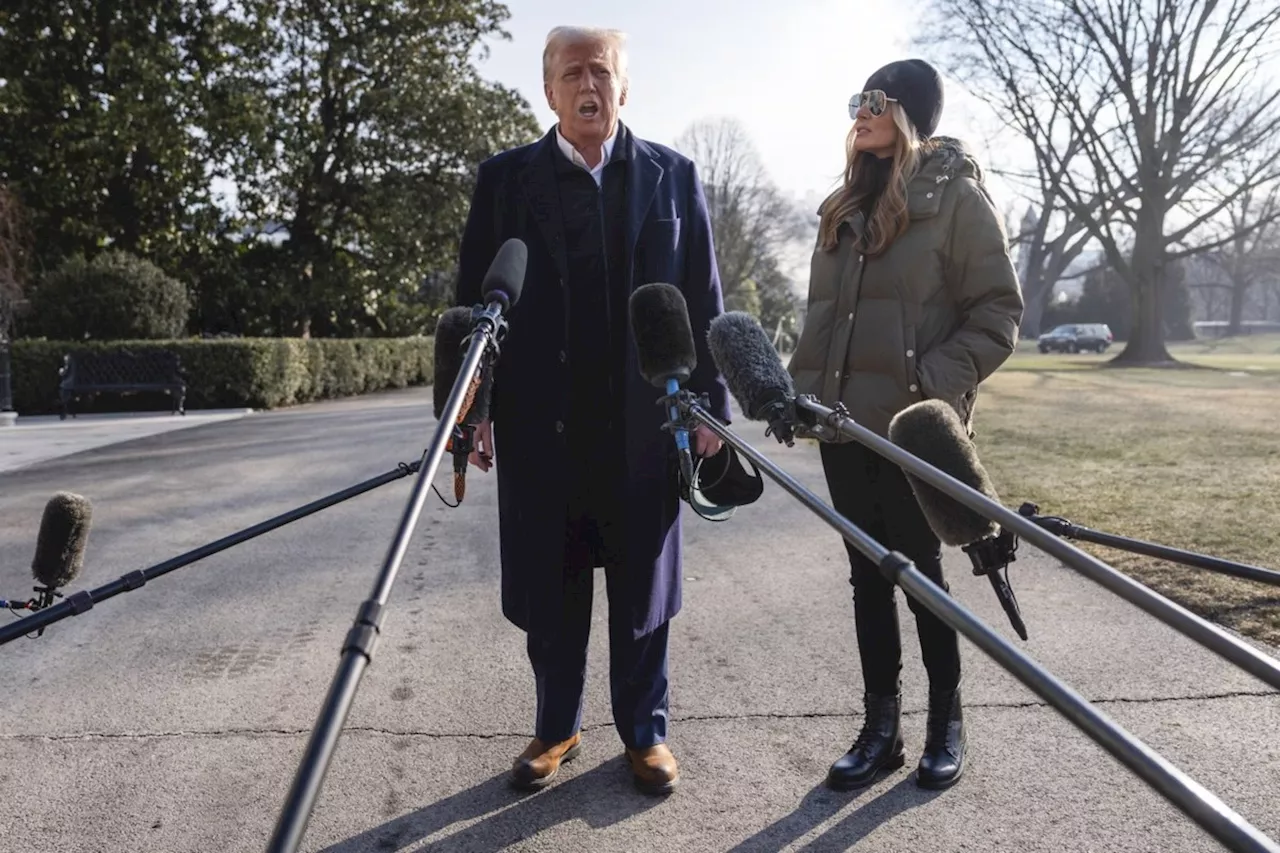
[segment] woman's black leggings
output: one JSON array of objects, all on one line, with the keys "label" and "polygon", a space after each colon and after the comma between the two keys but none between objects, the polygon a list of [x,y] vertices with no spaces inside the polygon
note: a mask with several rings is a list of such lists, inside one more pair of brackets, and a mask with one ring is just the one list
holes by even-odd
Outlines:
[{"label": "woman's black leggings", "polygon": [[[858,442],[820,445],[822,463],[834,508],[888,549],[901,552],[944,591],[950,591],[942,575],[940,542],[930,529],[901,469]],[[866,691],[877,695],[894,695],[900,691],[901,645],[894,584],[884,578],[876,566],[845,541],[850,558],[856,631]],[[931,691],[955,690],[961,677],[957,633],[908,595],[908,604],[914,615]]]}]

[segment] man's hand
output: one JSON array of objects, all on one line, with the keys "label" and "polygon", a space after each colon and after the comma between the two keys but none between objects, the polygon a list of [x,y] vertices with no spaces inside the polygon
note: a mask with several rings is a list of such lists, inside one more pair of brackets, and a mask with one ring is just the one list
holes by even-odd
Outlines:
[{"label": "man's hand", "polygon": [[722,447],[723,443],[721,439],[705,425],[698,425],[694,432],[694,454],[701,457],[711,457],[718,453]]},{"label": "man's hand", "polygon": [[493,463],[494,453],[491,422],[486,419],[476,425],[473,437],[473,449],[469,456],[469,462],[487,473]]}]

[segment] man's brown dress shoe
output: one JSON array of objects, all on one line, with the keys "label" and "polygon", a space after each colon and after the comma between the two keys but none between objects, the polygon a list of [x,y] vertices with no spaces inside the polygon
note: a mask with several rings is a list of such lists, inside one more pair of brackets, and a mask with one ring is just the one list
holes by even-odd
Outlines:
[{"label": "man's brown dress shoe", "polygon": [[651,747],[633,750],[628,748],[626,752],[636,786],[644,793],[654,795],[666,794],[672,792],[678,784],[679,776],[676,759],[664,742]]},{"label": "man's brown dress shoe", "polygon": [[535,737],[529,745],[513,762],[512,777],[512,785],[523,790],[538,790],[550,783],[557,774],[562,763],[570,761],[578,754],[581,741],[580,731],[567,740],[548,744]]}]

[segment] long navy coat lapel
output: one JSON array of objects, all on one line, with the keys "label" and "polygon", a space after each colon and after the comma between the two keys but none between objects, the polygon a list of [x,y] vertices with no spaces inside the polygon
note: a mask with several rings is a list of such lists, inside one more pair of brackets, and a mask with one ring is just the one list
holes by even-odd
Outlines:
[{"label": "long navy coat lapel", "polygon": [[664,169],[654,156],[651,149],[636,142],[633,135],[620,124],[620,133],[626,133],[627,155],[630,161],[627,182],[627,194],[628,202],[626,255],[629,269],[634,269],[635,250],[641,229],[655,196],[664,173]]},{"label": "long navy coat lapel", "polygon": [[538,144],[521,174],[521,179],[526,199],[558,271],[562,284],[568,281],[568,266],[555,165],[555,127]]}]

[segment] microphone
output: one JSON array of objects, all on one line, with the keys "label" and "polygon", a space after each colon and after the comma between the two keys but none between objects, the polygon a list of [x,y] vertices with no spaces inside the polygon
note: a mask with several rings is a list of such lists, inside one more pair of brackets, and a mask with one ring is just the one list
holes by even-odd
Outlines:
[{"label": "microphone", "polygon": [[[997,502],[997,494],[958,415],[951,406],[941,400],[926,400],[903,409],[889,423],[888,437],[894,444]],[[908,473],[913,490],[930,526],[941,541],[951,546],[963,546],[995,534],[998,525]]]},{"label": "microphone", "polygon": [[58,492],[47,502],[37,537],[37,545],[32,564],[32,576],[41,585],[34,590],[42,595],[42,608],[50,605],[58,589],[72,582],[81,571],[92,515],[91,504],[85,497],[68,492]]},{"label": "microphone", "polygon": [[[681,385],[689,380],[697,364],[696,350],[685,299],[679,289],[667,283],[653,283],[639,286],[632,294],[629,307],[632,330],[638,352],[639,371],[644,379],[672,396],[678,393]],[[676,427],[674,431],[681,469],[687,483],[693,485],[694,475],[687,429]],[[678,420],[678,407],[672,402],[668,408],[673,424]]]},{"label": "microphone", "polygon": [[26,609],[34,611],[49,607],[60,594],[57,590],[71,583],[80,574],[92,516],[91,504],[85,497],[69,492],[58,492],[47,502],[37,536],[36,551],[31,565],[32,575],[38,585],[34,587],[37,597],[25,602],[12,601],[0,599],[0,606],[13,610]]},{"label": "microphone", "polygon": [[486,305],[492,309],[496,307],[496,313],[504,313],[517,303],[521,293],[526,271],[528,252],[526,244],[518,238],[512,238],[505,241],[497,252],[482,281],[480,289]]},{"label": "microphone", "polygon": [[721,314],[711,321],[708,333],[708,343],[712,358],[731,392],[748,419],[767,422],[766,435],[773,434],[779,442],[793,445],[796,416],[793,404],[795,394],[791,377],[782,364],[779,355],[757,320],[746,312],[735,311]]},{"label": "microphone", "polygon": [[[927,522],[939,540],[948,545],[961,547],[970,557],[975,575],[986,575],[1018,635],[1026,641],[1027,633],[1013,592],[999,572],[1015,559],[1016,539],[1012,533],[909,473],[904,471]],[[998,503],[998,495],[959,416],[952,406],[940,400],[926,400],[904,408],[890,421],[888,439],[904,450]]]},{"label": "microphone", "polygon": [[[434,345],[433,412],[437,420],[441,417],[463,363],[465,352],[476,324],[486,318],[496,327],[500,326],[499,317],[517,303],[521,293],[527,265],[527,245],[522,241],[514,238],[503,242],[486,272],[480,288],[486,306],[456,306],[445,311],[438,320]],[[464,499],[468,457],[474,449],[474,433],[476,425],[489,419],[493,380],[493,353],[487,350],[467,389],[446,449],[454,458],[454,497],[459,504]]]}]

